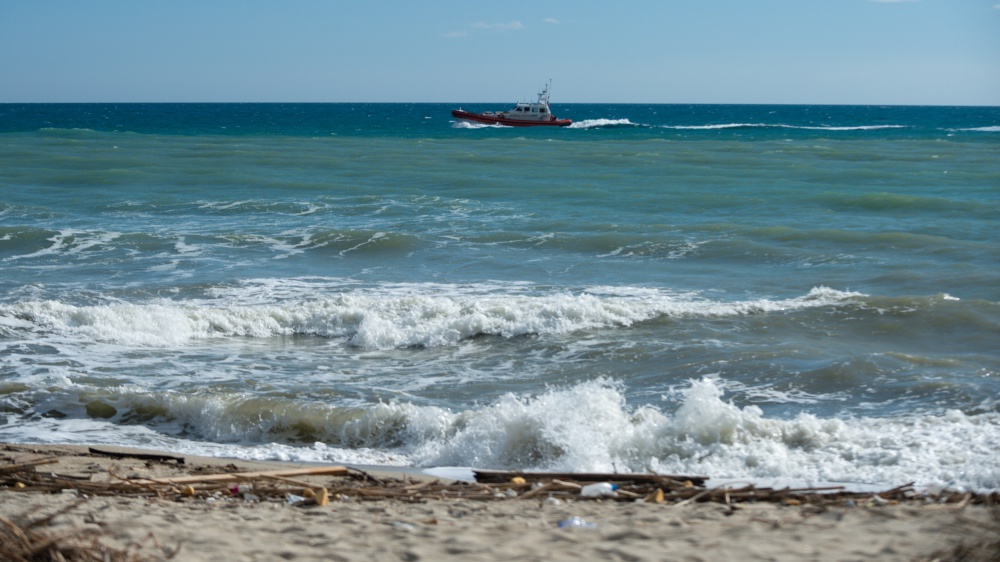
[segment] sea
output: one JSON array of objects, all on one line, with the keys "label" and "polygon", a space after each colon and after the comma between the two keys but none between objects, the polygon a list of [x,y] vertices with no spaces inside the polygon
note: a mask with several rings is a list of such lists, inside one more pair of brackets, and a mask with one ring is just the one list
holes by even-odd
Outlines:
[{"label": "sea", "polygon": [[509,104],[165,104],[0,104],[0,442],[114,445],[220,457],[434,469],[451,467],[542,471],[643,472],[744,480],[1000,490],[1000,107],[553,104],[553,114],[574,120],[570,127],[511,128],[456,122],[450,110],[502,110]]}]

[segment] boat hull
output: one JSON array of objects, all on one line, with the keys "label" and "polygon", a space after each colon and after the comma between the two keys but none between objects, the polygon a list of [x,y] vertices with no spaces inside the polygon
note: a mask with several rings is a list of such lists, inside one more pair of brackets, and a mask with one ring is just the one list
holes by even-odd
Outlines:
[{"label": "boat hull", "polygon": [[572,123],[572,119],[531,120],[522,120],[508,119],[494,115],[487,115],[468,112],[460,110],[453,110],[452,115],[456,118],[479,123],[519,127],[544,126],[566,126]]}]

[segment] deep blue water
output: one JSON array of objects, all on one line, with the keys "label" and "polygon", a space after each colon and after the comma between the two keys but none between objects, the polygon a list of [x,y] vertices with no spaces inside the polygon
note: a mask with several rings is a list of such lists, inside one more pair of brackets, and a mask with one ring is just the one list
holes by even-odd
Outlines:
[{"label": "deep blue water", "polygon": [[[278,104],[241,103],[171,104],[91,104],[0,104],[0,132],[34,132],[47,128],[171,135],[219,135],[336,136],[409,138],[452,138],[450,110],[460,106],[469,111],[508,109],[504,103],[400,104],[396,103]],[[834,135],[838,138],[896,138],[965,137],[982,141],[975,133],[994,132],[1000,125],[1000,107],[745,105],[554,104],[553,111],[560,118],[572,118],[576,123],[571,129],[587,128],[592,133],[571,139],[605,141],[610,139],[645,140],[656,138],[671,140],[810,137]],[[542,129],[515,129],[516,134],[562,138],[573,133]],[[486,126],[482,136],[493,136]]]}]

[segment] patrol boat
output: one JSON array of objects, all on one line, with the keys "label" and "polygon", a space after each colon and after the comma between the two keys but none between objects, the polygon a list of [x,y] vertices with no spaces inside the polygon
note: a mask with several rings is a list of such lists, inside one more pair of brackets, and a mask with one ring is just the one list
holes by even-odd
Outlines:
[{"label": "patrol boat", "polygon": [[550,82],[538,95],[538,100],[534,102],[518,102],[515,107],[507,111],[499,112],[491,112],[476,113],[465,111],[460,108],[452,111],[453,117],[467,121],[487,124],[523,127],[528,126],[566,126],[572,123],[572,119],[557,119],[551,112],[549,105]]}]

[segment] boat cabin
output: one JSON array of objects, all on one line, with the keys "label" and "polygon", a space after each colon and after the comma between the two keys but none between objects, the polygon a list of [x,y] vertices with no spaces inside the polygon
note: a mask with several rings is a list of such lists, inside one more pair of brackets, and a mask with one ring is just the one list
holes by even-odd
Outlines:
[{"label": "boat cabin", "polygon": [[513,109],[499,114],[502,118],[514,120],[533,121],[548,121],[553,119],[550,112],[549,105],[549,87],[547,84],[544,89],[538,95],[538,100],[534,102],[518,102]]}]

